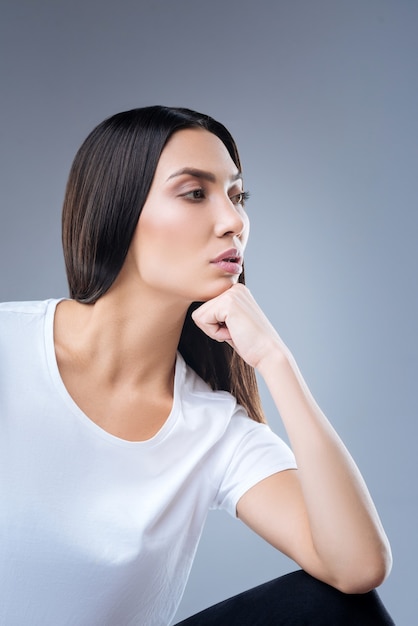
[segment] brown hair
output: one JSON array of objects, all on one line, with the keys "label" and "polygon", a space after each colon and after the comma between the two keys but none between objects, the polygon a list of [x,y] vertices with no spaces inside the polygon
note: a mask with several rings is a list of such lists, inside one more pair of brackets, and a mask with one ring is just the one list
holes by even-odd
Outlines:
[{"label": "brown hair", "polygon": [[[227,129],[213,118],[188,109],[158,106],[151,106],[119,113],[105,120],[90,133],[77,152],[70,171],[63,207],[62,234],[65,263],[71,298],[84,303],[93,303],[109,289],[122,268],[143,206],[147,197],[162,150],[173,133],[185,128],[202,128],[214,134],[223,142],[236,166],[241,171],[239,155],[235,142]],[[194,302],[187,313],[179,344],[179,350],[186,362],[213,388],[230,391],[247,410],[251,418],[260,422],[265,421],[253,368],[244,362],[228,344],[216,342],[205,335],[193,322],[190,312],[200,304]],[[243,273],[238,280],[244,283]]]}]

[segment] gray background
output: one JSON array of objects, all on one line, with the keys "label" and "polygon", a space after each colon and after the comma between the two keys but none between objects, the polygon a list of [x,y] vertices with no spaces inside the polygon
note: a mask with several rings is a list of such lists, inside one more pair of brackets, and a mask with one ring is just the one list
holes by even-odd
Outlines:
[{"label": "gray background", "polygon": [[[192,107],[221,119],[235,135],[243,158],[246,183],[253,195],[248,206],[253,227],[246,262],[250,287],[294,353],[311,388],[347,444],[368,482],[393,546],[395,569],[380,593],[399,624],[412,625],[416,619],[417,502],[416,407],[417,367],[417,207],[418,147],[417,116],[418,4],[413,0],[279,0],[275,1],[165,0],[2,0],[0,7],[1,148],[0,300],[39,299],[67,294],[60,245],[60,211],[67,174],[76,149],[95,124],[119,110],[157,103]],[[294,568],[293,564],[224,513],[212,513],[177,618],[184,617],[220,599]],[[263,390],[265,406],[273,428],[282,433],[280,422]]]}]

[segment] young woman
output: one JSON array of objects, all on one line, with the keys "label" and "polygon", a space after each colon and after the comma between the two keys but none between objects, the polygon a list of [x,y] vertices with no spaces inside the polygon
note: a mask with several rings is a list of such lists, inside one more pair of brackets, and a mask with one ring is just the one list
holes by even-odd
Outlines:
[{"label": "young woman", "polygon": [[[391,559],[389,544],[359,470],[311,395],[290,352],[244,286],[243,261],[249,229],[241,167],[235,143],[226,128],[209,117],[189,110],[155,106],[116,114],[95,128],[77,153],[68,182],[63,212],[63,244],[71,298],[0,306],[0,537],[0,623],[6,626],[129,626],[165,626],[174,619],[208,510],[223,507],[296,562],[302,570],[238,596],[185,621],[189,624],[334,624],[393,624],[374,590],[389,574]],[[265,424],[253,371],[263,376],[286,428],[293,452]]]}]

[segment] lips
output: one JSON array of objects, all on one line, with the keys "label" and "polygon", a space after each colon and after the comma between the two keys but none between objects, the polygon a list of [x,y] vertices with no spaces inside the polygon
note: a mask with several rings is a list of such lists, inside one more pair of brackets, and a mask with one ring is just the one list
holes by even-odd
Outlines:
[{"label": "lips", "polygon": [[242,270],[242,258],[241,254],[237,249],[233,248],[225,251],[210,262],[215,265],[223,272],[227,274],[241,274]]},{"label": "lips", "polygon": [[227,250],[211,261],[213,263],[228,262],[233,263],[237,263],[242,264],[242,257],[240,252],[237,249],[233,248],[228,250]]}]

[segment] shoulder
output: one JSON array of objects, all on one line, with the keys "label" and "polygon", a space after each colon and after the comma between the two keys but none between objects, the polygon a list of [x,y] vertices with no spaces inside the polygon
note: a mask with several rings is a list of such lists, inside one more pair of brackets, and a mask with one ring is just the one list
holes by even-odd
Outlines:
[{"label": "shoulder", "polygon": [[214,390],[189,366],[185,362],[179,354],[177,364],[180,382],[180,393],[182,401],[182,412],[186,422],[196,428],[200,428],[213,434],[217,440],[221,436],[224,442],[233,440],[238,441],[257,432],[263,437],[270,437],[272,432],[267,424],[261,424],[250,418],[244,407],[239,404],[236,399],[230,392],[219,390]]},{"label": "shoulder", "polygon": [[19,317],[32,316],[43,316],[50,305],[59,301],[58,299],[48,299],[50,300],[36,301],[3,302],[0,303],[0,315],[2,319],[10,318],[13,319],[18,319]]},{"label": "shoulder", "polygon": [[224,391],[215,391],[188,366],[187,366],[180,355],[179,362],[184,369],[182,373],[183,387],[181,391],[183,411],[186,407],[186,414],[190,415],[190,420],[195,424],[201,422],[205,424],[207,429],[215,429],[222,433],[222,445],[230,449],[237,446],[247,449],[253,447],[261,449],[270,446],[279,447],[286,456],[289,450],[287,444],[272,430],[268,424],[257,422],[250,417],[244,407],[240,405],[231,393]]},{"label": "shoulder", "polygon": [[203,380],[184,360],[179,353],[177,359],[177,364],[180,374],[181,394],[183,401],[187,403],[194,411],[201,410],[206,413],[209,411],[215,411],[219,417],[220,412],[231,417],[237,405],[236,400],[230,392],[219,390],[213,390],[208,383]]},{"label": "shoulder", "polygon": [[54,299],[39,301],[5,302],[0,304],[0,342],[4,345],[5,342],[9,343],[15,340],[21,340],[29,334],[32,335],[37,327],[41,328],[49,314],[52,320],[56,304],[60,300]]}]

